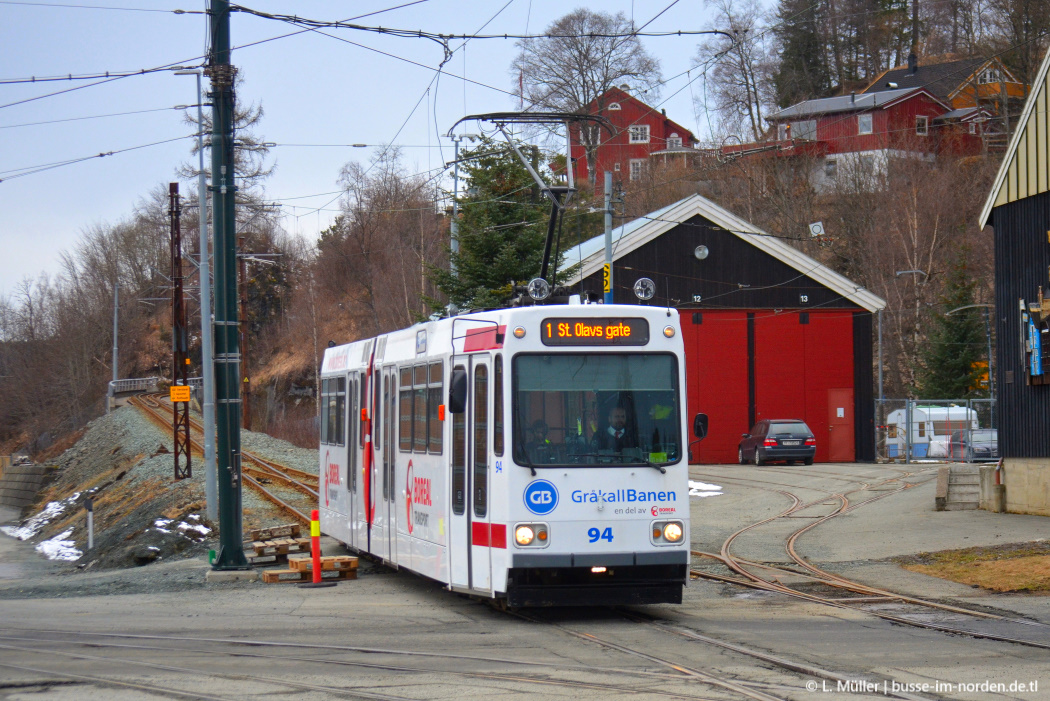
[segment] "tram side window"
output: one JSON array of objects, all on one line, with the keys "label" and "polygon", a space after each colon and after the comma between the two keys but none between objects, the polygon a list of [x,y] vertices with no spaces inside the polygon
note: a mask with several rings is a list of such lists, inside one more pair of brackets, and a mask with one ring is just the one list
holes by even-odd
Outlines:
[{"label": "tram side window", "polygon": [[334,423],[334,427],[330,428],[329,433],[331,437],[334,428],[335,440],[335,444],[342,446],[345,438],[344,434],[345,416],[346,384],[346,377],[339,377],[336,382],[335,412]]},{"label": "tram side window", "polygon": [[[462,515],[465,511],[466,438],[466,412],[452,414],[452,446],[451,453],[452,477],[451,481],[452,489],[452,509],[454,514]],[[458,370],[465,371],[464,366],[457,366]]]},{"label": "tram side window", "polygon": [[331,445],[344,445],[343,424],[346,393],[345,377],[337,379],[327,379],[322,381],[322,412],[320,418],[320,442]]},{"label": "tram side window", "polygon": [[480,365],[475,368],[474,385],[473,464],[474,462],[473,479],[474,515],[480,517],[485,517],[487,513],[487,469],[488,465],[487,456],[488,418],[488,375],[487,366]]},{"label": "tram side window", "polygon": [[[358,405],[359,409],[367,411],[367,372],[359,380],[360,401]],[[359,435],[358,440],[360,445],[364,446],[365,440],[366,423],[363,419],[359,425]]]},{"label": "tram side window", "polygon": [[380,413],[380,373],[377,369],[373,374],[372,420],[373,424],[372,437],[375,450],[381,450],[382,446],[381,436]]},{"label": "tram side window", "polygon": [[435,454],[442,454],[442,423],[439,418],[439,407],[442,401],[443,379],[443,366],[441,362],[429,364],[429,383],[427,389],[427,400],[428,452]]},{"label": "tram side window", "polygon": [[503,363],[501,355],[497,355],[494,360],[493,381],[494,404],[493,413],[493,448],[496,456],[503,456],[504,450],[503,392]]},{"label": "tram side window", "polygon": [[412,387],[412,368],[401,368],[400,373],[399,418],[399,451],[404,452],[410,452],[412,447],[413,396]]},{"label": "tram side window", "polygon": [[428,369],[426,365],[420,365],[413,368],[414,382],[414,415],[413,448],[414,452],[427,452],[427,412],[426,408],[427,394],[427,375]]},{"label": "tram side window", "polygon": [[321,412],[319,418],[320,438],[320,442],[324,444],[328,443],[328,432],[327,434],[328,422],[327,418],[328,412],[328,403],[330,391],[330,380],[326,379],[322,380],[321,401]]}]

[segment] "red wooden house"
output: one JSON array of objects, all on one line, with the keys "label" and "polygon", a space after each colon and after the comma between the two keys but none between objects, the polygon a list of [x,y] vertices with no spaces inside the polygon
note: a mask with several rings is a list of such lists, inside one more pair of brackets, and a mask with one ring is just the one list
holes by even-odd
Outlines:
[{"label": "red wooden house", "polygon": [[[782,156],[805,156],[817,161],[810,174],[810,181],[817,190],[830,190],[838,179],[848,175],[856,182],[858,176],[875,176],[885,171],[891,157],[915,157],[932,158],[940,154],[960,156],[979,153],[983,147],[978,127],[981,109],[952,110],[951,106],[923,88],[904,88],[805,101],[781,110],[769,118],[773,131],[769,142],[728,146],[723,149],[725,155],[746,154],[757,151],[773,151]],[[975,125],[974,134],[968,128],[968,123]]]},{"label": "red wooden house", "polygon": [[615,130],[611,135],[607,130],[589,126],[573,127],[571,152],[574,163],[574,175],[581,181],[588,178],[589,171],[583,142],[598,144],[594,166],[595,182],[602,182],[605,172],[612,171],[614,179],[639,179],[649,161],[656,159],[666,161],[677,158],[685,158],[695,153],[696,138],[692,132],[667,117],[665,111],[649,106],[620,88],[611,88],[589,106],[589,113],[603,116],[613,124]]}]

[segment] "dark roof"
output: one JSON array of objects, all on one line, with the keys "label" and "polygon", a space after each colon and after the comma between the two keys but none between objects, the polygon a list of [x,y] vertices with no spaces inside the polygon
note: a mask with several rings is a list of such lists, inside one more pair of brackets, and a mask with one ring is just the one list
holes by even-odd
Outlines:
[{"label": "dark roof", "polygon": [[966,107],[953,110],[949,112],[936,117],[934,121],[949,121],[956,120],[965,121],[969,119],[980,115],[985,110],[980,110],[976,107]]},{"label": "dark roof", "polygon": [[888,70],[864,90],[864,93],[874,93],[895,90],[887,84],[895,83],[898,89],[923,87],[936,97],[945,100],[950,95],[988,60],[983,58],[968,58],[926,65],[920,64],[914,74],[905,66]]},{"label": "dark roof", "polygon": [[769,120],[776,120],[802,116],[843,112],[865,111],[874,108],[882,107],[889,103],[910,93],[917,92],[915,88],[889,90],[870,95],[857,94],[810,100],[798,103],[782,110],[771,116]]}]

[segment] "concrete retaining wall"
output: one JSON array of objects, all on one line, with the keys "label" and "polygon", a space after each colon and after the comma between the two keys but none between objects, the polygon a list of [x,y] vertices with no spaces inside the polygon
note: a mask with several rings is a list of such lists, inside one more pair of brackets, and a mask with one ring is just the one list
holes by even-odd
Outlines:
[{"label": "concrete retaining wall", "polygon": [[5,506],[20,510],[35,500],[49,469],[46,465],[23,464],[21,465],[12,465],[6,468],[0,480],[0,506]]},{"label": "concrete retaining wall", "polygon": [[1006,458],[1003,462],[1003,483],[1005,487],[1006,512],[1050,516],[1050,458]]}]

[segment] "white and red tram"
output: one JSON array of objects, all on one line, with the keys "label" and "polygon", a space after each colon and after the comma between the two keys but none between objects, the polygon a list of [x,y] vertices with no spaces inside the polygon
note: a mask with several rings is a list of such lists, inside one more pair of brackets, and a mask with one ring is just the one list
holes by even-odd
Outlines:
[{"label": "white and red tram", "polygon": [[[680,602],[689,564],[688,442],[684,412],[685,372],[678,313],[672,309],[639,306],[572,304],[522,307],[474,313],[425,323],[367,340],[326,349],[322,367],[320,516],[322,531],[356,550],[444,583],[453,591],[504,600],[511,606]],[[692,430],[700,437],[706,430],[706,416],[697,416]]]}]

